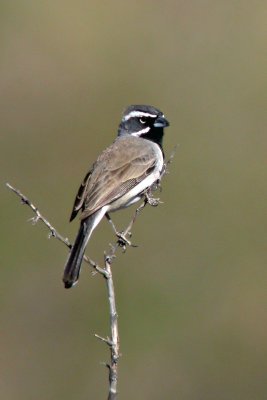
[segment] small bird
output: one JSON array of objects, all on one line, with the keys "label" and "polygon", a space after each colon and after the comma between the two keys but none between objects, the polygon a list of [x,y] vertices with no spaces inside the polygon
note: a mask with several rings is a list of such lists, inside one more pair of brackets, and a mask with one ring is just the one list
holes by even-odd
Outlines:
[{"label": "small bird", "polygon": [[70,221],[74,219],[79,211],[81,211],[81,221],[79,230],[65,266],[63,278],[65,288],[70,288],[77,283],[86,246],[92,233],[103,217],[109,213],[129,206],[141,199],[147,189],[160,179],[164,164],[164,154],[162,148],[164,129],[170,125],[160,110],[152,106],[146,105],[131,105],[124,111],[118,130],[118,135],[114,142],[101,153],[85,177],[78,191],[71,214]]}]

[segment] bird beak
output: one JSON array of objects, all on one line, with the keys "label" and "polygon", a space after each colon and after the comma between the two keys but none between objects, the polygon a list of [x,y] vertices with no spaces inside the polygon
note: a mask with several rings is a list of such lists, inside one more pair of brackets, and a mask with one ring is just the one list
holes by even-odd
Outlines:
[{"label": "bird beak", "polygon": [[169,126],[169,123],[166,118],[162,115],[162,116],[157,117],[154,123],[154,127],[157,128],[164,128]]}]

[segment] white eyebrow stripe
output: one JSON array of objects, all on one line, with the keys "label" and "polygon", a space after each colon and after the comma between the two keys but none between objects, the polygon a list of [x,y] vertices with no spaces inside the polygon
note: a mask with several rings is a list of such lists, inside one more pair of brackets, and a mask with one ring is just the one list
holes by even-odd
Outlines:
[{"label": "white eyebrow stripe", "polygon": [[157,116],[157,115],[144,112],[140,111],[132,111],[124,117],[123,120],[126,121],[131,118],[138,117],[147,117],[156,118]]},{"label": "white eyebrow stripe", "polygon": [[150,128],[151,127],[146,127],[148,128],[145,128],[137,132],[132,132],[130,135],[138,137],[139,136],[145,133],[149,132]]}]

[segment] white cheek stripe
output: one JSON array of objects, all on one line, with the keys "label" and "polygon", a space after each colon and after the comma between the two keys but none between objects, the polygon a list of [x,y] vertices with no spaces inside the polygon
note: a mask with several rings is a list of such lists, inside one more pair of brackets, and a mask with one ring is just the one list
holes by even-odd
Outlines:
[{"label": "white cheek stripe", "polygon": [[131,118],[138,117],[142,118],[140,117],[147,117],[156,118],[157,116],[157,115],[144,112],[140,111],[131,111],[130,113],[126,115],[123,119],[123,121],[126,121],[130,119]]},{"label": "white cheek stripe", "polygon": [[134,136],[139,137],[139,136],[148,132],[149,132],[150,128],[151,127],[146,127],[148,128],[145,128],[137,132],[130,133],[131,136]]}]

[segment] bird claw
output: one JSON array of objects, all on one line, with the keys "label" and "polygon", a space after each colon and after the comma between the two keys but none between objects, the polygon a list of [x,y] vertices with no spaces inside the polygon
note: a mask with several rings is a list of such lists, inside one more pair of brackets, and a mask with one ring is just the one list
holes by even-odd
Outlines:
[{"label": "bird claw", "polygon": [[147,196],[147,200],[148,204],[154,207],[159,206],[157,205],[162,204],[162,201],[161,203],[160,198],[155,198],[151,196]]},{"label": "bird claw", "polygon": [[160,201],[160,198],[154,198],[150,190],[145,193],[145,202],[150,205],[154,207],[159,206],[157,205],[162,204],[162,201]]},{"label": "bird claw", "polygon": [[[118,238],[118,245],[123,248],[123,252],[125,252],[127,247],[127,246],[134,247],[138,247],[138,246],[133,244],[126,238],[126,234],[123,232],[117,232],[116,235]],[[132,235],[128,233],[127,233],[130,237]]]},{"label": "bird claw", "polygon": [[125,232],[117,232],[116,235],[118,238],[118,243],[120,247],[126,248],[127,244],[129,246],[131,246],[131,242],[127,239],[125,234],[123,233]]}]

